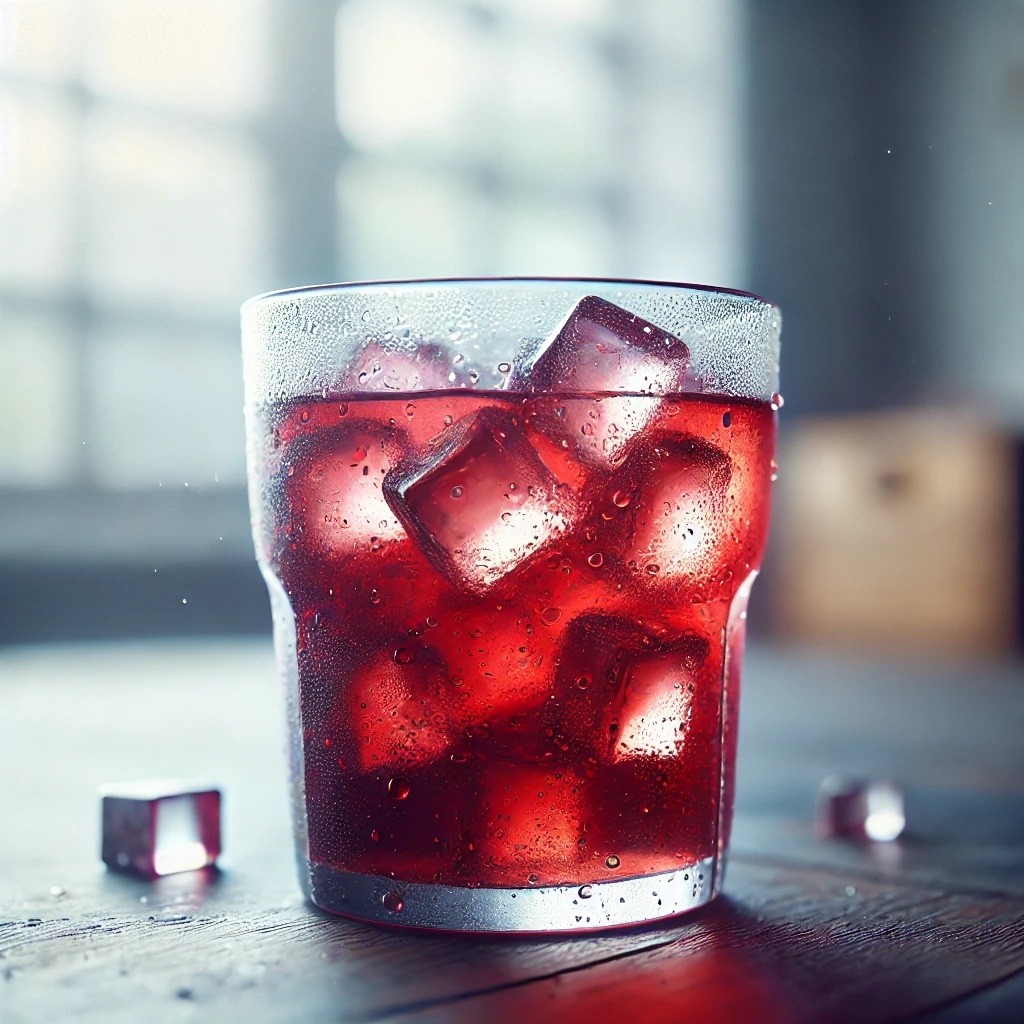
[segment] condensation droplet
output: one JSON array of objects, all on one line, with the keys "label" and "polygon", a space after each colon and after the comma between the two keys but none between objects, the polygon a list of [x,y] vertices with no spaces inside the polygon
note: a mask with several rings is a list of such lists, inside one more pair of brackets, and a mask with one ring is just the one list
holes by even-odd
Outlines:
[{"label": "condensation droplet", "polygon": [[457,485],[452,488],[451,492],[451,496],[454,500],[462,497],[464,493],[464,489],[461,485]]},{"label": "condensation droplet", "polygon": [[370,836],[371,839],[374,843],[378,843],[380,840],[380,833],[376,828],[371,831]]},{"label": "condensation droplet", "polygon": [[777,392],[772,394],[770,401],[771,407],[773,411],[778,411],[784,406],[784,397],[779,393]]},{"label": "condensation droplet", "polygon": [[339,416],[343,417],[347,414],[349,407],[347,403],[341,402],[338,408]]},{"label": "condensation droplet", "polygon": [[615,491],[612,497],[613,504],[620,508],[625,508],[633,501],[633,495],[631,492],[620,489]]},{"label": "condensation droplet", "polygon": [[383,905],[386,910],[392,913],[399,913],[403,911],[404,907],[404,902],[399,892],[392,890],[385,894],[382,900]]},{"label": "condensation droplet", "polygon": [[500,373],[505,374],[509,373],[511,369],[511,365],[507,362],[503,362],[498,365],[498,369]]},{"label": "condensation droplet", "polygon": [[588,557],[588,562],[593,568],[598,568],[603,564],[604,558],[603,554],[600,552],[595,552]]},{"label": "condensation droplet", "polygon": [[613,854],[605,858],[605,867],[612,870],[619,868],[621,862],[618,856]]},{"label": "condensation droplet", "polygon": [[408,648],[403,646],[395,650],[393,656],[395,663],[402,665],[409,664],[413,659],[413,654]]},{"label": "condensation droplet", "polygon": [[389,798],[395,801],[400,801],[406,799],[410,793],[411,787],[409,780],[402,776],[396,776],[388,781],[387,787]]},{"label": "condensation droplet", "polygon": [[778,478],[778,467],[777,463],[775,459],[771,459],[769,469],[770,467],[770,481],[775,482]]},{"label": "condensation droplet", "polygon": [[379,594],[376,589],[372,589],[369,598],[370,603],[375,605],[379,604],[381,599]]},{"label": "condensation droplet", "polygon": [[577,687],[581,689],[585,689],[589,687],[592,681],[592,676],[588,673],[584,672],[577,677],[575,681]]},{"label": "condensation droplet", "polygon": [[560,619],[562,613],[560,608],[554,607],[544,608],[541,614],[541,618],[544,623],[548,625],[552,625]]}]

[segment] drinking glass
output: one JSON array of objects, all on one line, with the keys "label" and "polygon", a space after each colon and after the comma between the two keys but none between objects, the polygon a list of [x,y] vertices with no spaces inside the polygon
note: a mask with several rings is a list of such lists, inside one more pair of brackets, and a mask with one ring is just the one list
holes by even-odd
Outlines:
[{"label": "drinking glass", "polygon": [[701,905],[721,889],[731,817],[740,667],[748,596],[762,556],[768,522],[777,397],[779,313],[763,298],[724,289],[615,280],[485,279],[364,283],[289,290],[252,298],[242,309],[248,473],[255,552],[271,598],[277,661],[287,700],[293,811],[300,878],[307,897],[324,910],[371,921],[438,929],[493,932],[590,930],[668,917]]}]

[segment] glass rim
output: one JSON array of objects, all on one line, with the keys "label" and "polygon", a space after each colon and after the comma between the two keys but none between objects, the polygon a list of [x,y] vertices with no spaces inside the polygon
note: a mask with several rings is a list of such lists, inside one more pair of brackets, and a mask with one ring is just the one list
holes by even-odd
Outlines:
[{"label": "glass rim", "polygon": [[742,298],[774,310],[777,315],[781,312],[777,304],[754,292],[723,286],[635,278],[543,276],[472,276],[467,277],[412,278],[400,279],[377,279],[298,286],[267,291],[251,297],[241,304],[240,313],[269,300],[287,297],[349,292],[364,289],[368,290],[407,287],[513,284],[517,285],[584,284],[649,288],[702,293]]}]

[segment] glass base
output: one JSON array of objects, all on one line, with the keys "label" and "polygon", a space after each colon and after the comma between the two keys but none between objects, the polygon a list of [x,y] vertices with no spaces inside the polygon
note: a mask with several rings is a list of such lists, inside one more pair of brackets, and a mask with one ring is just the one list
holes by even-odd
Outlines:
[{"label": "glass base", "polygon": [[510,888],[470,888],[427,883],[397,881],[388,877],[356,874],[324,865],[309,864],[307,894],[312,902],[324,910],[365,921],[415,928],[462,932],[506,933],[517,932],[550,933],[594,930],[632,925],[671,917],[703,905],[716,894],[714,856],[670,872],[574,886]]}]

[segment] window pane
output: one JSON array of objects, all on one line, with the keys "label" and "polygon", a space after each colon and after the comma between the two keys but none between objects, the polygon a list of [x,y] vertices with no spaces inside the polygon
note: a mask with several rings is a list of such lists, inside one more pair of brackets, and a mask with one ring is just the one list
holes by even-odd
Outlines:
[{"label": "window pane", "polygon": [[614,7],[613,0],[478,0],[481,6],[513,17],[528,19],[539,24],[545,31],[553,24],[571,28],[606,29],[613,23]]},{"label": "window pane", "polygon": [[464,13],[452,7],[415,0],[348,0],[339,10],[336,28],[336,102],[339,127],[350,142],[361,149],[380,150],[405,146],[447,154],[471,152],[478,148],[482,130],[480,100],[487,82],[485,36]]},{"label": "window pane", "polygon": [[78,70],[79,41],[81,37],[81,6],[66,0],[0,0],[0,68],[48,78],[66,77]]},{"label": "window pane", "polygon": [[64,482],[71,472],[81,438],[75,436],[76,386],[72,341],[65,326],[54,318],[37,315],[19,315],[0,308],[0,381],[3,389],[2,414],[6,442],[0,446],[0,486],[50,486]]},{"label": "window pane", "polygon": [[72,271],[74,234],[72,201],[74,120],[66,106],[56,101],[0,89],[0,283],[37,287],[60,284],[67,281]]},{"label": "window pane", "polygon": [[87,84],[98,92],[218,116],[243,117],[257,112],[266,100],[268,0],[96,0],[92,7],[86,73]]},{"label": "window pane", "polygon": [[342,276],[353,279],[470,275],[479,271],[478,254],[485,230],[485,205],[477,192],[458,177],[416,169],[403,163],[352,159],[343,168],[338,180],[339,246]]},{"label": "window pane", "polygon": [[495,239],[497,251],[494,273],[503,275],[588,276],[606,276],[619,272],[614,256],[617,250],[611,228],[603,211],[597,204],[574,204],[555,198],[541,198],[514,195],[505,197],[500,207],[498,231]]},{"label": "window pane", "polygon": [[235,336],[210,333],[184,335],[169,330],[155,329],[143,331],[110,325],[99,329],[92,340],[90,364],[87,371],[94,420],[91,426],[94,441],[93,464],[97,484],[113,488],[134,489],[158,486],[240,484],[245,478],[240,351]]},{"label": "window pane", "polygon": [[178,129],[140,119],[107,114],[98,116],[87,126],[87,163],[92,191],[88,211],[90,253],[87,280],[104,299],[145,301],[233,315],[241,300],[272,285],[268,237],[268,201],[265,168],[254,150],[240,142]]},{"label": "window pane", "polygon": [[502,38],[500,50],[502,56],[499,146],[502,166],[522,178],[541,181],[558,180],[575,187],[609,180],[615,174],[622,145],[614,130],[620,105],[608,64],[587,47],[519,29]]}]

